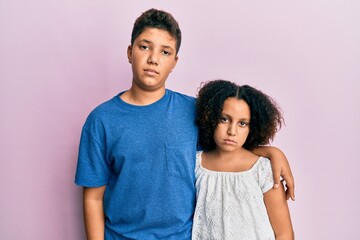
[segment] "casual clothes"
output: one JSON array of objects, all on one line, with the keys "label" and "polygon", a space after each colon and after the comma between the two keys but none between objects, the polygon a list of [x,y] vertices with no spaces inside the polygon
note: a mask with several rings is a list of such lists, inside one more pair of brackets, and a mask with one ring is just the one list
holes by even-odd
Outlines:
[{"label": "casual clothes", "polygon": [[196,178],[197,200],[193,226],[192,235],[192,240],[271,240],[275,239],[274,233],[271,225],[269,219],[262,195],[273,187],[273,178],[272,171],[269,159],[260,157],[250,170],[239,172],[223,172],[213,171],[203,168],[201,164],[201,156],[202,152],[198,152],[196,159],[196,167],[195,174]]},{"label": "casual clothes", "polygon": [[122,101],[118,95],[94,109],[87,118],[82,131],[75,183],[81,186],[92,187],[106,186],[104,197],[105,227],[105,240],[122,239],[144,239],[148,240],[157,239],[190,239],[195,202],[195,179],[194,172],[198,132],[195,122],[195,99],[191,97],[166,89],[165,95],[155,103],[144,106],[135,106]]}]

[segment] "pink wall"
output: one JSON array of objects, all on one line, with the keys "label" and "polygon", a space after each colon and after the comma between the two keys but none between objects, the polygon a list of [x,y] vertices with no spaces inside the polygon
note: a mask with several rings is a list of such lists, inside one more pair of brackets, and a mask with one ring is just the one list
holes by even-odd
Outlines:
[{"label": "pink wall", "polygon": [[289,202],[297,239],[360,240],[358,228],[360,224],[359,160],[360,128],[360,2],[356,0],[250,1],[194,1],[186,0],[173,3],[166,1],[133,1],[98,1],[0,0],[0,220],[0,240],[25,239],[77,240],[84,239],[81,204],[81,189],[73,184],[79,136],[83,122],[91,109],[129,86],[131,74],[129,65],[126,60],[126,48],[129,43],[132,25],[136,17],[147,8],[156,7],[170,11],[179,21],[184,35],[178,64],[168,81],[168,87],[194,96],[201,81],[222,78],[256,86],[276,98],[285,112],[286,125],[279,134],[274,144],[284,150],[290,160],[296,180],[297,202]]}]

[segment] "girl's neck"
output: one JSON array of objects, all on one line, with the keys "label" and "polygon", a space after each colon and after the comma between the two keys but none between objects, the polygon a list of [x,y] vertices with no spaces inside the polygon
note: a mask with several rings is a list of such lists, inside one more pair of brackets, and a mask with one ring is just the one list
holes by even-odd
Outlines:
[{"label": "girl's neck", "polygon": [[258,156],[243,148],[230,152],[224,151],[217,149],[208,152],[204,152],[202,156],[202,166],[207,169],[215,171],[230,172],[239,172],[249,170],[254,164],[258,160]]},{"label": "girl's neck", "polygon": [[240,160],[246,158],[246,155],[247,157],[249,151],[243,148],[240,148],[236,150],[232,151],[223,151],[217,148],[215,148],[212,152],[213,156],[220,160],[229,161],[235,158],[236,159]]}]

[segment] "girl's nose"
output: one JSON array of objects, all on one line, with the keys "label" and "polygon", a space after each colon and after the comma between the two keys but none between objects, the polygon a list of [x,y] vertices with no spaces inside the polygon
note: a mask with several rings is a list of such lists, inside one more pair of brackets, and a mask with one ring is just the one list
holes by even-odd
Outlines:
[{"label": "girl's nose", "polygon": [[236,135],[235,130],[235,126],[234,128],[231,124],[228,129],[227,134],[230,136],[235,136]]}]

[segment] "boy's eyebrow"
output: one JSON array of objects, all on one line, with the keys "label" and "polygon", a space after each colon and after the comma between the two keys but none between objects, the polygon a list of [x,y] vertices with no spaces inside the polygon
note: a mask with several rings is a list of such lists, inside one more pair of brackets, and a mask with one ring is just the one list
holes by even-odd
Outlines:
[{"label": "boy's eyebrow", "polygon": [[149,44],[153,43],[149,40],[145,39],[141,39],[140,42],[144,42]]},{"label": "boy's eyebrow", "polygon": [[[153,42],[147,39],[142,39],[138,42],[144,42],[148,44],[153,44]],[[165,45],[161,45],[162,49],[163,48],[174,50],[171,46]]]}]

